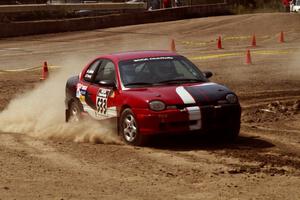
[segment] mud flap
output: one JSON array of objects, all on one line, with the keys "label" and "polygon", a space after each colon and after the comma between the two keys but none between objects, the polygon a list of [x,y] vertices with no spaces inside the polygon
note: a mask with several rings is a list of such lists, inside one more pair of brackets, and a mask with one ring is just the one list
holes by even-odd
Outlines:
[{"label": "mud flap", "polygon": [[65,112],[65,122],[68,122],[69,120],[70,114],[68,109],[66,109]]}]

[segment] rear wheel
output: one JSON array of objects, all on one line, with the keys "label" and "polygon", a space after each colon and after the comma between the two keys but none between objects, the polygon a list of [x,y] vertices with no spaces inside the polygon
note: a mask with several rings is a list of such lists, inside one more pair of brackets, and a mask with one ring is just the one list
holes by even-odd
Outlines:
[{"label": "rear wheel", "polygon": [[81,117],[80,115],[81,111],[80,107],[79,107],[78,103],[77,103],[74,101],[73,101],[70,106],[69,109],[69,115],[68,122],[79,122]]},{"label": "rear wheel", "polygon": [[138,124],[135,116],[131,109],[128,108],[124,110],[121,115],[119,124],[120,128],[119,127],[120,133],[123,139],[127,144],[139,146],[145,144],[146,138],[147,137],[141,134],[140,135]]}]

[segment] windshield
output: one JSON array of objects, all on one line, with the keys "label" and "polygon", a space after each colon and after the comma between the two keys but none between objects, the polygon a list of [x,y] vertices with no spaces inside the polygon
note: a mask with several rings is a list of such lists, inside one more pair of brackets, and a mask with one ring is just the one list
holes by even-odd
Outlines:
[{"label": "windshield", "polygon": [[185,58],[181,56],[169,57],[164,57],[144,58],[132,60],[122,61],[119,64],[120,74],[122,82],[125,87],[131,87],[167,84],[173,84],[193,82],[207,82],[207,80],[197,67]]}]

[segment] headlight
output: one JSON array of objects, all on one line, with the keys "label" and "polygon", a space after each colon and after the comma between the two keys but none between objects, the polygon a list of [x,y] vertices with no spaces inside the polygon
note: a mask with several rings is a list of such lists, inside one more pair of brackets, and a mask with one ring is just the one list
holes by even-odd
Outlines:
[{"label": "headlight", "polygon": [[228,94],[227,96],[226,94],[226,99],[229,103],[233,104],[238,102],[238,99],[236,95],[232,94]]},{"label": "headlight", "polygon": [[151,110],[156,111],[160,111],[165,109],[166,107],[165,103],[161,101],[155,100],[150,102],[149,101],[149,106]]}]

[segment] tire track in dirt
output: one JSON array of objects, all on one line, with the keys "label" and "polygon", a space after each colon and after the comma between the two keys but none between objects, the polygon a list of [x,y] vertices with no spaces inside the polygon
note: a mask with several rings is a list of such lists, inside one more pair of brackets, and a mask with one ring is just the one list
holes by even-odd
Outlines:
[{"label": "tire track in dirt", "polygon": [[[289,122],[294,121],[300,123],[297,113],[299,110],[292,111],[296,114],[281,113],[278,111],[270,111],[272,115],[268,116],[268,109],[261,111],[266,113],[259,114],[262,108],[266,108],[274,102],[286,105],[289,103],[293,106],[293,103],[300,100],[300,89],[292,89],[290,90],[277,90],[273,91],[271,90],[240,94],[243,110],[243,116],[247,116],[250,112],[253,118],[258,117],[268,118],[268,121],[260,121],[253,123],[244,121],[242,124],[242,133],[258,137],[270,142],[276,146],[268,153],[275,153],[275,155],[264,155],[264,157],[259,156],[255,156],[257,160],[265,159],[274,166],[288,166],[293,167],[296,171],[299,176],[300,164],[300,141],[299,137],[300,131],[296,126],[285,127],[283,124],[288,121]],[[253,115],[253,113],[258,113],[258,115]],[[276,119],[276,115],[280,120]]]},{"label": "tire track in dirt", "polygon": [[[43,159],[48,161],[52,163],[53,165],[66,168],[73,170],[79,170],[80,168],[80,172],[81,171],[85,169],[81,167],[85,164],[80,162],[76,159],[67,154],[63,154],[59,152],[54,148],[47,144],[47,142],[42,140],[37,140],[37,139],[14,133],[0,133],[0,145],[3,147],[11,149],[12,151],[25,152],[29,155],[27,156],[33,157],[39,159]],[[89,167],[84,171],[89,171],[91,167]]]},{"label": "tire track in dirt", "polygon": [[[244,130],[244,133],[254,135],[254,136],[263,138],[266,140],[271,142],[280,149],[283,153],[288,154],[294,155],[299,158],[300,158],[300,141],[298,141],[300,132],[299,130],[290,130],[275,128],[271,128],[262,126],[258,126],[249,124],[243,124],[243,126],[242,130]],[[290,134],[295,134],[294,138],[293,135]]]}]

